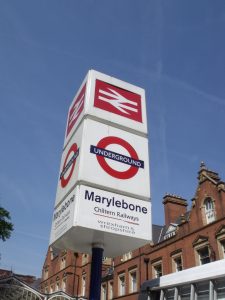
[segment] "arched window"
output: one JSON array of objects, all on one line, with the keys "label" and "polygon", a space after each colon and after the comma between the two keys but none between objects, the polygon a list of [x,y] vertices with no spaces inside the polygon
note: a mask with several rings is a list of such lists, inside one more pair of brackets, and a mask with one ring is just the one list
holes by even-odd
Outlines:
[{"label": "arched window", "polygon": [[214,221],[215,221],[215,211],[214,204],[212,199],[208,197],[208,198],[205,199],[204,203],[205,213],[206,219],[206,223],[208,224]]},{"label": "arched window", "polygon": [[55,291],[59,291],[60,289],[60,279],[57,275],[56,280]]}]

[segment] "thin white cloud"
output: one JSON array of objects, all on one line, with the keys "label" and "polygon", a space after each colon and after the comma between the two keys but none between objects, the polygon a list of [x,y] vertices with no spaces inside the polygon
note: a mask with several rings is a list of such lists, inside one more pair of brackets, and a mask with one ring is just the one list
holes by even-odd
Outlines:
[{"label": "thin white cloud", "polygon": [[[205,99],[224,107],[225,107],[225,98],[221,98],[215,95],[210,94],[190,84],[186,82],[170,76],[164,74],[162,77],[165,80],[174,85],[181,87],[185,89],[193,92],[205,98]],[[198,98],[198,100],[200,99],[202,98]]]},{"label": "thin white cloud", "polygon": [[15,233],[18,234],[29,237],[36,239],[47,241],[48,241],[48,238],[45,236],[38,235],[30,232],[20,231],[22,230],[16,230]]}]

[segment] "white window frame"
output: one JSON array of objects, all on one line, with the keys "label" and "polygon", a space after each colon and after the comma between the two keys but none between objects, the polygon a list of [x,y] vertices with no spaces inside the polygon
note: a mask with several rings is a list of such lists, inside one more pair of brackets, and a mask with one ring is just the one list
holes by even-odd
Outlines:
[{"label": "white window frame", "polygon": [[222,254],[222,257],[224,260],[225,256],[225,239],[218,241],[220,242],[220,246],[222,251],[221,250]]},{"label": "white window frame", "polygon": [[[132,293],[137,292],[138,286],[138,279],[137,268],[130,270],[129,273],[129,292]],[[134,278],[135,278],[135,282],[134,283]],[[134,276],[135,274],[135,277]]]},{"label": "white window frame", "polygon": [[44,268],[44,275],[43,276],[45,281],[48,277],[49,275],[49,267],[48,266]]},{"label": "white window frame", "polygon": [[85,296],[86,292],[86,273],[82,275],[82,281],[81,292],[81,296]]},{"label": "white window frame", "polygon": [[125,253],[122,257],[121,261],[124,262],[131,259],[132,257],[132,251],[128,251],[130,252]]},{"label": "white window frame", "polygon": [[[203,265],[209,263],[210,261],[210,253],[209,246],[207,245],[203,245],[205,246],[200,247],[197,249],[196,250],[198,255],[198,259],[199,265]],[[208,251],[208,256],[201,256],[201,252],[205,249],[209,250]],[[203,260],[207,259],[208,257],[209,261],[204,263],[203,264]]]},{"label": "white window frame", "polygon": [[87,264],[89,259],[89,255],[87,254],[82,254],[82,265],[83,265]]},{"label": "white window frame", "polygon": [[67,276],[66,278],[65,276],[62,280],[62,291],[66,292]]},{"label": "white window frame", "polygon": [[211,197],[206,197],[203,202],[205,214],[206,224],[209,224],[215,221],[216,220],[215,211],[215,206],[214,202]]},{"label": "white window frame", "polygon": [[[172,256],[172,271],[174,272],[178,272],[183,270],[183,262],[182,253],[180,253],[182,252],[178,253]],[[182,264],[178,264],[178,259],[180,259],[181,263]],[[181,266],[181,269],[178,267]]]},{"label": "white window frame", "polygon": [[60,290],[60,280],[58,280],[60,279],[56,280],[55,290],[56,292]]},{"label": "white window frame", "polygon": [[101,300],[107,300],[107,283],[103,283],[101,286]]},{"label": "white window frame", "polygon": [[65,254],[62,258],[61,256],[60,266],[60,270],[64,269],[66,266],[66,256]]},{"label": "white window frame", "polygon": [[119,274],[118,279],[118,290],[119,296],[121,296],[125,295],[126,291],[126,278],[125,273],[121,273],[123,274]]},{"label": "white window frame", "polygon": [[113,298],[113,281],[109,281],[108,284],[108,294],[109,300],[112,300]]},{"label": "white window frame", "polygon": [[[153,278],[158,278],[162,276],[163,274],[163,269],[162,262],[161,260],[153,263],[152,264],[152,270]],[[159,275],[158,268],[159,266],[161,269],[161,275]]]},{"label": "white window frame", "polygon": [[225,234],[223,234],[225,233],[221,234],[217,237],[217,241],[219,253],[219,257],[220,259],[224,259],[225,257]]}]

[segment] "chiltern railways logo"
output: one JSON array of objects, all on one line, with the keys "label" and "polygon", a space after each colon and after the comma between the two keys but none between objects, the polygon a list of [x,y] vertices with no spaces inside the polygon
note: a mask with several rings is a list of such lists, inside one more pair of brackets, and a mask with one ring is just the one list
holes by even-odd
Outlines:
[{"label": "chiltern railways logo", "polygon": [[68,115],[68,119],[67,126],[66,136],[68,136],[75,124],[82,111],[84,107],[85,92],[86,88],[86,83],[84,86],[77,97],[74,101],[73,105],[72,106],[69,111]]},{"label": "chiltern railways logo", "polygon": [[[129,179],[135,176],[140,168],[144,168],[144,161],[140,160],[137,153],[133,147],[126,141],[118,137],[113,136],[109,136],[100,140],[96,146],[90,145],[90,153],[95,154],[98,161],[103,170],[113,177],[120,179]],[[125,170],[121,170],[115,169],[115,166],[111,167],[106,159],[109,159],[118,162],[118,164],[124,164],[129,166],[129,168]],[[114,145],[120,148],[124,148],[125,151],[129,153],[129,156],[105,149],[109,146]]]},{"label": "chiltern railways logo", "polygon": [[73,144],[72,144],[65,158],[64,162],[60,176],[60,180],[61,186],[62,188],[66,187],[72,176],[75,167],[77,156],[78,158],[79,152],[79,148],[78,148],[76,143],[75,143]]},{"label": "chiltern railways logo", "polygon": [[96,79],[94,106],[99,108],[122,116],[133,120],[138,122],[142,122],[142,114],[141,99],[141,95],[132,92],[115,86],[105,82]]}]

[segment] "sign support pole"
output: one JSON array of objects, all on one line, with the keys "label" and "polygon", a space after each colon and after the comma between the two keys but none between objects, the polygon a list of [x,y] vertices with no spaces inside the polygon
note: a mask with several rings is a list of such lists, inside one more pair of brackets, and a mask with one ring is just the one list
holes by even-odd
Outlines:
[{"label": "sign support pole", "polygon": [[102,272],[102,268],[103,250],[104,252],[103,245],[101,244],[93,244],[92,249],[92,257],[91,270],[90,289],[90,293],[89,300],[100,300],[101,292],[101,282]]}]

